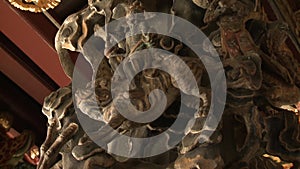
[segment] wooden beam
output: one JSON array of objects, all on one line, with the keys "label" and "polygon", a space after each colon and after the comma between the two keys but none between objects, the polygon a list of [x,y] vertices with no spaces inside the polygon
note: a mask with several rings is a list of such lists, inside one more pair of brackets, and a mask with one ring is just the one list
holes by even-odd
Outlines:
[{"label": "wooden beam", "polygon": [[[60,64],[57,53],[53,47],[53,44],[49,44],[49,40],[45,39],[42,35],[39,30],[38,30],[30,24],[28,22],[24,16],[20,15],[16,10],[19,10],[13,7],[6,1],[0,1],[0,22],[3,24],[0,24],[1,31],[14,43],[28,56],[30,57],[33,62],[37,65],[51,78],[60,86],[64,86],[69,84],[70,80],[66,76],[63,71]],[[54,39],[54,34],[52,36]],[[44,25],[45,27],[48,25]]]},{"label": "wooden beam", "polygon": [[[0,71],[2,72],[21,88],[29,95],[35,99],[38,103],[43,104],[43,99],[51,93],[51,90],[48,88],[25,68],[10,56],[6,51],[1,48],[0,49]],[[4,90],[6,89],[1,89]]]}]

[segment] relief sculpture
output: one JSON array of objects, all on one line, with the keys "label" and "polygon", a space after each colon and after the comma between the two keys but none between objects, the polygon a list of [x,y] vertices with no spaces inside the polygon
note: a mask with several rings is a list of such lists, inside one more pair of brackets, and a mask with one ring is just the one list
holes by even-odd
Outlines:
[{"label": "relief sculpture", "polygon": [[[296,168],[300,168],[300,123],[299,119],[300,85],[300,68],[299,59],[285,43],[291,31],[286,23],[279,21],[267,21],[260,0],[189,0],[183,1],[175,0],[168,2],[155,0],[152,6],[148,6],[146,0],[89,0],[87,7],[76,13],[71,15],[64,21],[55,38],[55,45],[63,68],[67,76],[72,80],[75,67],[68,51],[76,51],[89,63],[95,75],[92,81],[81,88],[72,88],[72,84],[55,91],[45,98],[43,112],[48,118],[47,138],[41,147],[41,156],[38,168],[68,169],[75,168],[134,168],[141,169],[152,168],[185,169],[258,168],[262,169],[283,168],[287,163]],[[209,84],[209,75],[203,63],[188,46],[177,39],[163,35],[146,32],[138,35],[128,36],[110,48],[100,49],[96,47],[87,48],[85,44],[92,40],[97,44],[104,43],[107,48],[118,36],[134,29],[144,29],[131,20],[118,27],[118,31],[114,32],[115,37],[110,37],[105,24],[136,13],[143,13],[145,18],[152,18],[145,12],[162,11],[169,14],[178,16],[191,22],[204,32],[219,55],[225,71],[227,87],[227,98],[224,113],[216,129],[212,131],[205,123],[213,100],[211,92],[212,84]],[[99,129],[108,126],[124,135],[136,138],[151,137],[162,133],[175,122],[177,118],[195,118],[195,123],[184,132],[184,137],[175,147],[162,154],[146,158],[129,158],[111,154],[94,142],[95,139],[108,139],[111,133],[99,133]],[[154,48],[170,52],[160,57],[169,63],[162,66],[171,70],[184,70],[175,66],[177,61],[170,59],[172,54],[177,55],[188,67],[196,80],[199,94],[195,94],[189,83],[179,84],[175,79],[182,79],[186,82],[192,81],[188,73],[183,72],[173,75],[158,69],[147,69],[135,74],[130,74],[131,69],[136,69],[141,65],[150,65],[155,64],[146,59],[138,63],[133,53]],[[163,113],[154,121],[145,123],[136,122],[125,118],[115,106],[114,99],[124,100],[129,98],[132,107],[123,107],[130,110],[135,109],[142,112],[152,109],[156,102],[164,102],[160,95],[155,95],[154,89],[160,89],[166,96],[166,106]],[[121,86],[125,86],[127,77],[134,77],[129,86],[129,95],[122,93],[113,97],[111,91],[120,90],[112,85],[113,78],[119,78]],[[186,110],[194,109],[198,112],[192,117],[188,116],[178,117],[180,98],[187,95],[194,98],[183,104]],[[171,135],[181,135],[175,131],[169,135],[165,135],[166,141],[162,143],[162,147],[172,147]],[[212,51],[207,41],[199,40],[198,46],[208,53]],[[111,142],[114,144],[108,150],[114,151],[130,144],[121,142]],[[145,151],[151,151],[152,147],[148,145],[130,145]],[[81,125],[79,118],[86,120],[91,127],[85,131]],[[123,60],[128,60],[131,65],[122,65]],[[124,73],[115,77],[117,71]],[[193,38],[193,32],[189,32],[189,37]],[[278,157],[277,161],[269,157]],[[160,55],[154,51],[153,55]],[[95,92],[96,98],[92,97]],[[200,105],[194,103],[199,101]]]}]

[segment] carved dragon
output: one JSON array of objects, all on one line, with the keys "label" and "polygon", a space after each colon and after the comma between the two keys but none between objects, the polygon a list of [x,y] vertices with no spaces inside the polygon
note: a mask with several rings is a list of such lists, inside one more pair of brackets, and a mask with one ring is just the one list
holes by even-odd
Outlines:
[{"label": "carved dragon", "polygon": [[[160,8],[169,13],[182,17],[200,27],[207,33],[209,39],[217,50],[223,63],[227,79],[228,95],[226,107],[221,122],[210,138],[204,143],[199,144],[199,135],[206,132],[203,128],[210,104],[210,86],[208,82],[208,76],[202,63],[187,46],[178,40],[166,36],[150,34],[144,34],[128,37],[109,49],[98,51],[92,48],[86,49],[84,45],[95,32],[95,40],[110,43],[108,36],[102,27],[111,21],[130,14],[153,10],[153,6],[148,7],[144,1],[108,0],[90,0],[88,7],[68,17],[56,35],[56,47],[63,69],[71,79],[75,67],[67,50],[81,52],[93,69],[98,62],[100,55],[104,56],[98,70],[92,69],[96,75],[94,83],[90,82],[83,90],[75,88],[75,102],[78,107],[76,114],[73,106],[70,86],[59,89],[46,98],[43,108],[43,112],[48,118],[49,127],[47,138],[41,149],[42,158],[38,168],[70,168],[75,167],[91,168],[95,167],[112,168],[173,168],[177,169],[196,168],[281,168],[282,164],[266,157],[265,153],[280,157],[283,161],[292,163],[296,168],[300,166],[299,157],[299,143],[300,139],[299,116],[296,106],[300,100],[299,77],[299,64],[292,53],[285,44],[287,28],[284,23],[265,21],[259,0],[192,0],[184,1],[172,0],[170,4]],[[194,125],[189,129],[180,144],[175,148],[159,156],[146,159],[129,159],[107,154],[104,150],[96,145],[85,133],[77,120],[76,115],[85,117],[93,126],[90,130],[94,132],[94,137],[105,140],[105,133],[99,137],[98,129],[106,125],[110,126],[121,133],[134,137],[146,137],[161,133],[165,130],[176,120],[179,102],[180,92],[178,85],[168,73],[153,69],[144,70],[134,77],[130,85],[129,97],[134,108],[140,111],[144,111],[151,108],[149,97],[150,92],[155,89],[161,89],[167,96],[167,106],[161,117],[154,121],[143,124],[131,121],[123,117],[113,105],[111,92],[112,88],[111,83],[113,75],[124,60],[128,59],[134,68],[135,61],[132,53],[149,48],[159,48],[178,55],[188,66],[194,75],[199,87],[201,95],[194,98],[200,100],[200,107],[193,107],[193,100],[186,104],[187,108],[199,110]],[[206,42],[198,42],[205,52],[211,51]],[[164,66],[173,69],[180,69],[173,66],[176,60],[169,60],[170,64]],[[182,73],[176,78],[190,80],[186,74]],[[190,89],[187,84],[182,90],[184,94],[189,94]],[[128,21],[127,26],[132,29],[135,25]],[[95,86],[96,100],[91,97],[94,91]],[[116,148],[121,147],[123,143],[116,143]],[[63,156],[58,162],[57,158],[59,153]],[[115,34],[124,33],[120,24],[120,31]],[[248,24],[259,26],[252,28]],[[126,98],[122,95],[118,95],[122,99]],[[193,32],[186,36],[192,37]],[[149,64],[146,59],[143,64]],[[159,159],[165,159],[161,163]]]}]

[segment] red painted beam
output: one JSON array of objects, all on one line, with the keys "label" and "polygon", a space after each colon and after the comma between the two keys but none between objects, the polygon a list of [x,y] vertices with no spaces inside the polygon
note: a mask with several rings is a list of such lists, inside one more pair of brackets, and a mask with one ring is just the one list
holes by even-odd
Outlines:
[{"label": "red painted beam", "polygon": [[[58,56],[54,48],[53,49],[53,44],[48,43],[49,40],[44,39],[40,32],[28,22],[24,16],[20,15],[16,10],[18,10],[11,6],[6,0],[2,0],[0,3],[0,27],[2,32],[23,51],[26,55],[30,57],[33,62],[37,65],[51,78],[60,86],[64,86],[69,84],[70,80],[66,76],[63,71],[59,62]],[[29,80],[27,83],[31,83]],[[21,84],[20,86],[25,85]]]},{"label": "red painted beam", "polygon": [[0,71],[2,72],[15,83],[21,88],[29,95],[41,104],[43,104],[44,98],[50,94],[51,90],[47,88],[44,84],[21,65],[9,55],[6,51],[1,48],[0,49]]}]

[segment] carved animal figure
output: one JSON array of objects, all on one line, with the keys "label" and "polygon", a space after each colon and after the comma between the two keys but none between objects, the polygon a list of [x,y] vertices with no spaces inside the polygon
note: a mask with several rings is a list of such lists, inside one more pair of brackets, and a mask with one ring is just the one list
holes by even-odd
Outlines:
[{"label": "carved animal figure", "polygon": [[[91,0],[88,7],[67,18],[56,36],[56,48],[59,54],[62,65],[67,75],[71,78],[74,67],[67,50],[81,52],[94,69],[95,79],[82,88],[74,88],[76,110],[76,114],[73,109],[70,86],[59,89],[46,98],[43,108],[43,112],[48,118],[49,125],[47,138],[41,149],[42,158],[39,167],[68,168],[80,167],[85,169],[97,167],[108,168],[173,168],[177,169],[196,168],[233,168],[281,168],[283,162],[291,162],[297,169],[299,165],[299,117],[298,110],[294,106],[299,100],[299,66],[291,52],[285,44],[287,27],[283,24],[273,24],[262,19],[263,12],[260,8],[260,2],[252,0],[221,0],[203,1],[199,0],[179,1],[162,1],[159,10],[163,9],[169,13],[186,19],[203,29],[206,33],[210,34],[209,38],[221,56],[227,80],[228,94],[225,110],[221,121],[214,132],[205,123],[210,105],[210,89],[209,78],[202,63],[188,47],[177,39],[161,35],[156,35],[143,32],[139,35],[130,36],[119,42],[114,46],[110,46],[117,37],[111,37],[103,25],[113,20],[127,17],[131,14],[155,10],[154,6],[148,7],[144,1],[110,0]],[[110,135],[106,130],[99,132],[108,125],[122,134],[133,137],[150,137],[164,132],[178,118],[195,119],[195,124],[186,130],[182,141],[173,149],[161,155],[144,159],[130,159],[109,154],[91,141],[99,139],[107,141]],[[163,71],[155,69],[147,69],[136,74],[133,70],[137,69],[141,65],[154,65],[159,64],[145,59],[140,62],[134,57],[134,53],[153,48],[159,48],[177,55],[186,64],[193,74],[198,86],[200,93],[195,95],[190,84],[174,80],[183,78],[183,82],[191,82],[192,78],[188,73],[183,71],[173,76]],[[167,99],[166,106],[162,115],[152,122],[141,123],[132,121],[122,116],[114,103],[114,99],[120,101],[129,100],[129,104],[123,104],[122,108],[134,112],[138,111],[143,113],[152,108],[153,103],[163,102],[161,95],[150,93],[155,89],[159,89],[164,92]],[[169,61],[162,65],[174,72],[183,68],[177,65],[178,60],[172,59],[171,55],[165,54],[161,55],[155,52],[151,55],[158,55],[158,62]],[[123,25],[119,25],[114,36],[122,35],[135,29],[143,29],[139,26],[150,26],[145,22],[139,25],[129,20]],[[180,105],[179,99],[188,95],[193,97],[182,105],[187,109],[198,110],[193,116],[185,115],[178,117],[177,113]],[[112,138],[110,150],[141,145],[129,145],[133,143],[116,142]],[[75,115],[85,119],[91,126],[86,134],[79,124]],[[90,40],[105,43],[105,49],[101,50],[94,46],[86,46]],[[214,51],[206,42],[199,42],[198,46],[208,53]],[[129,86],[129,93],[124,92],[111,84],[118,80],[121,87]],[[267,158],[266,154],[280,157],[282,164]],[[170,135],[165,135],[166,139],[161,145],[167,147],[171,145]],[[255,30],[249,28],[249,23],[255,23],[261,26]],[[139,148],[150,152],[151,144]],[[193,32],[188,32],[187,38],[193,38]],[[111,91],[122,91],[113,97]],[[149,114],[143,114],[142,118],[147,119]],[[101,63],[96,71],[95,66],[100,62],[101,57]],[[62,159],[56,160],[60,152]],[[121,64],[125,61],[129,61],[127,65]],[[194,106],[199,100],[201,105]],[[172,134],[179,134],[175,130]]]}]

